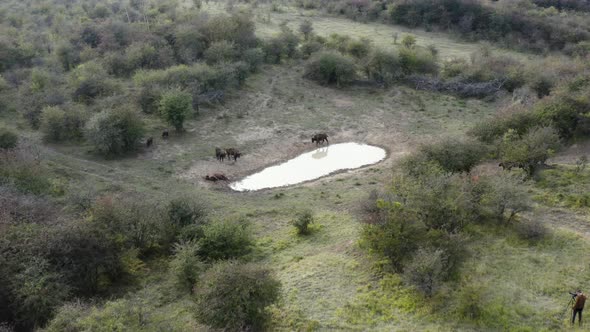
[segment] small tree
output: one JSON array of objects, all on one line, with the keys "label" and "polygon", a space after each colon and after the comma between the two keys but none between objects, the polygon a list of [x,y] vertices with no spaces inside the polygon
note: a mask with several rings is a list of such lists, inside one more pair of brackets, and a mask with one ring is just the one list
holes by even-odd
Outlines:
[{"label": "small tree", "polygon": [[106,110],[99,113],[92,117],[86,125],[85,134],[89,142],[91,142],[100,153],[109,155],[119,154],[134,150],[139,140],[143,137],[144,131],[144,125],[137,111],[129,109],[122,109],[118,110]]},{"label": "small tree", "polygon": [[416,38],[412,35],[407,35],[402,39],[401,44],[406,48],[412,48],[415,46],[416,42]]},{"label": "small tree", "polygon": [[481,203],[489,212],[489,216],[494,219],[499,221],[508,222],[512,221],[517,214],[529,208],[528,196],[523,186],[522,179],[510,174],[500,174],[484,180],[483,186],[485,189],[481,198]]},{"label": "small tree", "polygon": [[188,93],[178,89],[174,89],[165,93],[161,98],[159,110],[168,123],[174,126],[177,131],[181,131],[185,120],[192,111],[192,96]]},{"label": "small tree", "polygon": [[312,213],[309,209],[298,214],[296,218],[291,222],[293,226],[297,229],[297,233],[300,235],[304,235],[309,234],[309,224],[310,226],[314,222],[314,218]]},{"label": "small tree", "polygon": [[241,220],[230,219],[211,223],[203,227],[203,236],[199,241],[199,254],[205,258],[214,260],[235,258],[243,256],[250,252],[253,243],[251,231],[247,222]]},{"label": "small tree", "polygon": [[229,62],[233,61],[237,54],[233,44],[227,41],[219,41],[211,44],[211,46],[204,52],[204,56],[207,63],[211,65],[218,63]]},{"label": "small tree", "polygon": [[439,287],[446,275],[445,266],[445,252],[439,249],[435,250],[429,249],[419,249],[410,262],[404,269],[404,276],[408,283],[412,284],[419,290],[429,297],[433,295]]},{"label": "small tree", "polygon": [[198,246],[196,242],[192,241],[177,243],[174,246],[174,256],[170,264],[170,272],[172,276],[174,285],[180,290],[192,292],[200,274],[205,270],[205,266],[198,256]]},{"label": "small tree", "polygon": [[3,127],[0,127],[0,149],[11,149],[16,147],[18,141],[18,137],[16,133],[13,132],[13,131]]},{"label": "small tree", "polygon": [[40,129],[44,136],[44,139],[48,141],[60,141],[70,139],[77,139],[82,137],[85,120],[81,112],[73,110],[68,110],[67,112],[56,106],[50,106],[43,108],[41,116],[41,122]]},{"label": "small tree", "polygon": [[203,274],[199,281],[196,293],[198,305],[196,315],[199,321],[214,327],[229,330],[251,330],[255,331],[262,330],[268,319],[267,307],[278,300],[281,286],[279,281],[274,278],[271,271],[264,267],[253,263],[242,264],[235,261],[219,262]]},{"label": "small tree", "polygon": [[301,23],[299,27],[299,31],[303,34],[305,40],[308,40],[311,35],[313,32],[313,25],[311,21],[312,20],[306,19]]},{"label": "small tree", "polygon": [[524,169],[528,176],[532,176],[539,166],[544,164],[547,159],[552,155],[559,146],[559,137],[555,129],[551,127],[536,127],[531,129],[522,136],[518,135],[513,129],[507,131],[500,146],[500,155],[501,163],[505,168],[518,167]]},{"label": "small tree", "polygon": [[339,87],[351,82],[356,76],[356,72],[354,62],[348,57],[336,52],[323,52],[313,58],[307,63],[304,75],[309,78],[318,81],[323,84],[335,84]]}]

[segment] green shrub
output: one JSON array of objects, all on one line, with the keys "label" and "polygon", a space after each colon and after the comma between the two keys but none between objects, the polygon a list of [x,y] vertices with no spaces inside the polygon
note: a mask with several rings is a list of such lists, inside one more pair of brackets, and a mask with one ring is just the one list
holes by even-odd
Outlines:
[{"label": "green shrub", "polygon": [[297,233],[300,235],[304,235],[309,234],[309,226],[314,223],[314,218],[312,212],[309,210],[305,210],[307,211],[300,212],[295,219],[291,222],[293,226],[297,229]]},{"label": "green shrub", "polygon": [[538,167],[544,164],[547,159],[559,148],[560,140],[556,130],[550,127],[534,127],[525,134],[521,136],[511,129],[507,131],[500,146],[500,156],[501,164],[505,168],[509,169],[513,167],[523,168],[528,176],[532,176]]},{"label": "green shrub", "polygon": [[204,53],[204,57],[208,65],[212,65],[218,63],[225,63],[232,62],[235,58],[237,54],[233,44],[225,40],[212,43],[209,47]]},{"label": "green shrub", "polygon": [[241,330],[263,330],[269,318],[266,308],[278,300],[280,293],[280,282],[274,278],[271,271],[261,266],[252,263],[242,264],[235,261],[219,262],[205,272],[200,279],[197,287],[196,296],[198,302],[196,315],[199,321],[216,328],[236,331]]},{"label": "green shrub", "polygon": [[528,210],[529,206],[528,197],[523,187],[523,180],[520,178],[511,174],[500,174],[490,177],[480,178],[480,183],[478,184],[482,190],[481,197],[481,203],[487,214],[487,217],[502,222],[510,222],[521,212]]},{"label": "green shrub", "polygon": [[181,131],[185,120],[192,112],[192,102],[193,104],[192,96],[188,93],[177,89],[173,89],[163,94],[160,103],[159,110],[161,114],[169,124],[173,125],[177,131]]},{"label": "green shrub", "polygon": [[52,106],[43,108],[41,115],[41,122],[40,129],[44,136],[44,139],[48,141],[52,141],[56,142],[71,139],[78,139],[83,137],[83,130],[85,122],[81,113],[73,110],[65,111],[58,107]]},{"label": "green shrub", "polygon": [[235,219],[229,219],[221,221],[213,222],[203,227],[203,236],[199,241],[199,253],[202,257],[210,260],[227,259],[240,257],[250,253],[253,243],[251,231],[247,222],[243,220]]},{"label": "green shrub", "polygon": [[174,255],[169,267],[169,270],[173,280],[173,284],[180,290],[186,292],[192,292],[195,285],[200,275],[205,269],[204,263],[200,259],[198,255],[198,244],[192,240],[188,242],[182,242],[174,244]]},{"label": "green shrub", "polygon": [[12,149],[16,147],[18,142],[18,137],[16,133],[9,129],[4,127],[0,127],[0,149]]},{"label": "green shrub", "polygon": [[306,77],[319,82],[322,84],[335,84],[339,87],[347,84],[353,81],[356,76],[356,71],[354,63],[350,58],[336,52],[323,52],[308,61],[305,70],[305,77]]},{"label": "green shrub", "polygon": [[412,259],[404,268],[404,277],[407,282],[415,286],[416,288],[430,298],[437,291],[446,275],[445,267],[446,261],[445,253],[441,249],[434,250],[421,248],[414,255]]},{"label": "green shrub", "polygon": [[436,74],[438,71],[438,67],[436,59],[431,53],[426,50],[418,48],[402,48],[399,52],[400,64],[403,71],[405,75],[418,74]]},{"label": "green shrub", "polygon": [[139,141],[143,137],[144,131],[144,125],[142,120],[137,112],[130,109],[120,109],[116,110],[106,110],[96,114],[89,120],[85,128],[85,135],[89,142],[93,144],[96,150],[100,153],[107,155],[116,155],[135,150]]},{"label": "green shrub", "polygon": [[487,147],[479,142],[474,140],[469,140],[453,138],[446,138],[435,143],[423,145],[419,149],[419,154],[423,154],[423,157],[417,157],[421,161],[432,161],[438,163],[445,171],[453,173],[470,172],[472,168],[478,164],[487,154]]},{"label": "green shrub", "polygon": [[265,58],[264,51],[260,48],[252,48],[243,52],[242,56],[241,57],[244,62],[247,63],[251,72],[256,72],[260,66],[264,63],[264,56]]},{"label": "green shrub", "polygon": [[389,85],[402,77],[403,73],[398,56],[393,52],[380,49],[374,49],[368,56],[364,63],[364,70],[368,78],[377,82]]},{"label": "green shrub", "polygon": [[203,204],[199,203],[194,199],[187,196],[175,198],[168,203],[167,212],[170,224],[180,228],[194,224],[201,224],[205,223],[207,215],[207,211]]}]

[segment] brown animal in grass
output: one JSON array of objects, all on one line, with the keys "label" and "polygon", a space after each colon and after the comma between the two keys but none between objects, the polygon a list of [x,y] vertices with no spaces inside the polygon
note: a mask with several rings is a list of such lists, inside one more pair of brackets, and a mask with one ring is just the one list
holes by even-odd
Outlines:
[{"label": "brown animal in grass", "polygon": [[327,144],[329,144],[328,137],[325,133],[320,133],[312,136],[312,140],[311,138],[312,143],[316,142],[316,145],[323,144],[324,140]]},{"label": "brown animal in grass", "polygon": [[169,132],[168,130],[164,130],[162,134],[162,138],[168,138],[169,136]]},{"label": "brown animal in grass", "polygon": [[146,144],[147,148],[151,147],[153,144],[153,137],[149,137],[146,142]]},{"label": "brown animal in grass", "polygon": [[227,155],[226,151],[223,149],[216,147],[215,149],[216,159],[222,162],[223,162]]},{"label": "brown animal in grass", "polygon": [[214,174],[209,174],[205,176],[205,180],[212,181],[212,182],[221,181],[227,181],[229,180],[225,174],[221,173],[212,173]]},{"label": "brown animal in grass", "polygon": [[238,158],[241,157],[241,153],[237,149],[233,148],[228,148],[230,149],[226,149],[226,153],[229,159],[231,160],[232,156],[235,162]]}]

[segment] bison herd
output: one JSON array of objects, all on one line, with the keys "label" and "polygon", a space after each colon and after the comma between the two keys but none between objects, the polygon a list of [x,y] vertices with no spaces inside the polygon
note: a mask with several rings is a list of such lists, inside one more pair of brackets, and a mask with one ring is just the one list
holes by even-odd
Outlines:
[{"label": "bison herd", "polygon": [[[241,153],[238,149],[234,148],[228,148],[224,149],[217,147],[215,149],[215,156],[218,161],[223,162],[226,158],[231,161],[233,159],[234,163],[241,157]],[[311,141],[312,143],[316,143],[318,145],[325,143],[329,144],[328,135],[324,133],[319,133],[312,136]],[[213,173],[205,176],[204,179],[208,181],[229,181],[228,177],[222,173]],[[152,146],[154,141],[153,137],[149,137],[146,141],[146,145],[148,148]],[[163,139],[167,139],[169,136],[169,130],[164,130],[161,135]]]}]

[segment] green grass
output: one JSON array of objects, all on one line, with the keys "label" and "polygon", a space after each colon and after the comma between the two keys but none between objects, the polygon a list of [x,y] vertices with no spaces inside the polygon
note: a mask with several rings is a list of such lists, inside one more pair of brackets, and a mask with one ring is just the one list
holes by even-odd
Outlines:
[{"label": "green grass", "polygon": [[538,192],[534,197],[535,200],[546,205],[570,208],[587,212],[590,207],[590,171],[587,167],[583,170],[577,170],[575,166],[567,165],[556,165],[554,168],[545,170],[539,173],[537,181],[535,182]]}]

